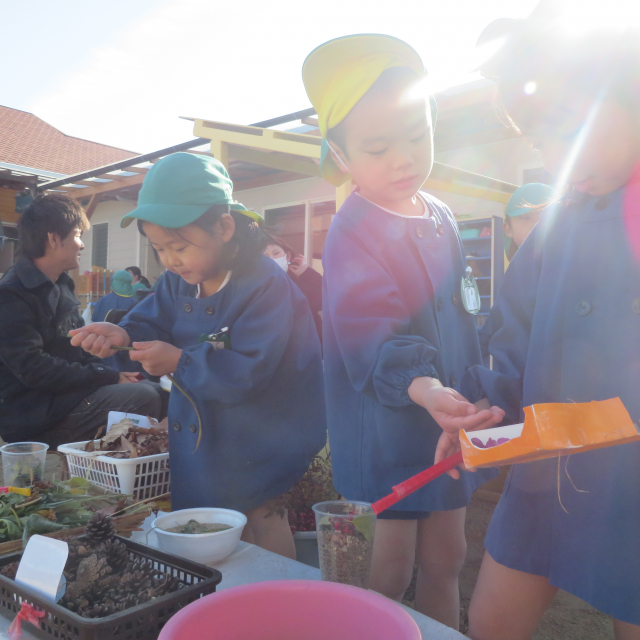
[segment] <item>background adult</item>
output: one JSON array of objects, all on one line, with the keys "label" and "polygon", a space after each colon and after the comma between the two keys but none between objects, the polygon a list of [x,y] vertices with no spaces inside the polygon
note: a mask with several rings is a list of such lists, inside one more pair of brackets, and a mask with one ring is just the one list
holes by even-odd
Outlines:
[{"label": "background adult", "polygon": [[271,234],[265,233],[267,243],[264,254],[274,260],[292,279],[306,297],[315,322],[318,334],[322,343],[322,276],[312,268],[308,266],[305,257],[300,254],[296,255],[292,248],[281,238]]},{"label": "background adult", "polygon": [[131,266],[126,268],[126,271],[130,273],[132,277],[132,282],[134,294],[138,290],[143,288],[146,289],[151,289],[151,285],[149,281],[146,277],[142,275],[140,268],[136,266]]},{"label": "background adult", "polygon": [[21,216],[18,223],[19,241],[19,259],[0,281],[0,435],[7,442],[35,440],[47,443],[53,448],[63,443],[90,439],[106,421],[108,412],[114,410],[136,413],[160,418],[162,404],[159,384],[134,382],[136,374],[119,372],[110,368],[100,359],[87,354],[79,347],[72,347],[67,332],[84,325],[78,311],[79,302],[74,294],[74,283],[66,271],[77,268],[84,245],[80,235],[90,227],[81,206],[73,199],[60,195],[44,195],[36,198]]}]

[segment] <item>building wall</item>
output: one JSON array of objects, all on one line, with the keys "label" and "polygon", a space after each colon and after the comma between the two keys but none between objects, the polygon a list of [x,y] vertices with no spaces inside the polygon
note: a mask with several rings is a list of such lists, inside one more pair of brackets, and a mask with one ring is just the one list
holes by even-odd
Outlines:
[{"label": "building wall", "polygon": [[16,191],[5,188],[0,188],[0,220],[4,223],[16,223],[19,216],[15,211],[15,199]]}]

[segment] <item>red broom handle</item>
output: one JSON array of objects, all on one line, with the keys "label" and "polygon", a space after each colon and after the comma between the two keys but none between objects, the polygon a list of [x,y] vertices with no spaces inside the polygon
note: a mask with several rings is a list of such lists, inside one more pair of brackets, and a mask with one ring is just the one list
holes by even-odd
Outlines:
[{"label": "red broom handle", "polygon": [[372,508],[377,515],[402,499],[436,478],[442,475],[448,471],[463,463],[463,459],[462,452],[458,452],[436,464],[422,472],[397,485],[393,486],[393,493],[388,495],[372,504]]}]

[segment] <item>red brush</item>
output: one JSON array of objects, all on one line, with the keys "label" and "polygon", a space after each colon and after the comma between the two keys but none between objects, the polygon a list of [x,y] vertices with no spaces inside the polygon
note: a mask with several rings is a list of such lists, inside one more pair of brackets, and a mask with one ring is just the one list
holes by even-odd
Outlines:
[{"label": "red brush", "polygon": [[401,483],[397,485],[393,486],[393,493],[389,494],[371,505],[376,515],[384,511],[405,497],[443,474],[459,465],[463,464],[463,459],[462,452],[458,452]]}]

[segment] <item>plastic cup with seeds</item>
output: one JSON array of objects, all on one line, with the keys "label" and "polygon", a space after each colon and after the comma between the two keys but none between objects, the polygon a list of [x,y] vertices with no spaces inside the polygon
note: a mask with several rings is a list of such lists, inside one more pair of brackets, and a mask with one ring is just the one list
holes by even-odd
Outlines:
[{"label": "plastic cup with seeds", "polygon": [[16,487],[28,487],[43,479],[46,456],[49,445],[36,442],[20,442],[8,444],[1,447],[4,485]]},{"label": "plastic cup with seeds", "polygon": [[319,560],[322,579],[368,589],[376,518],[370,503],[337,500],[319,503],[314,505],[319,552]]}]

